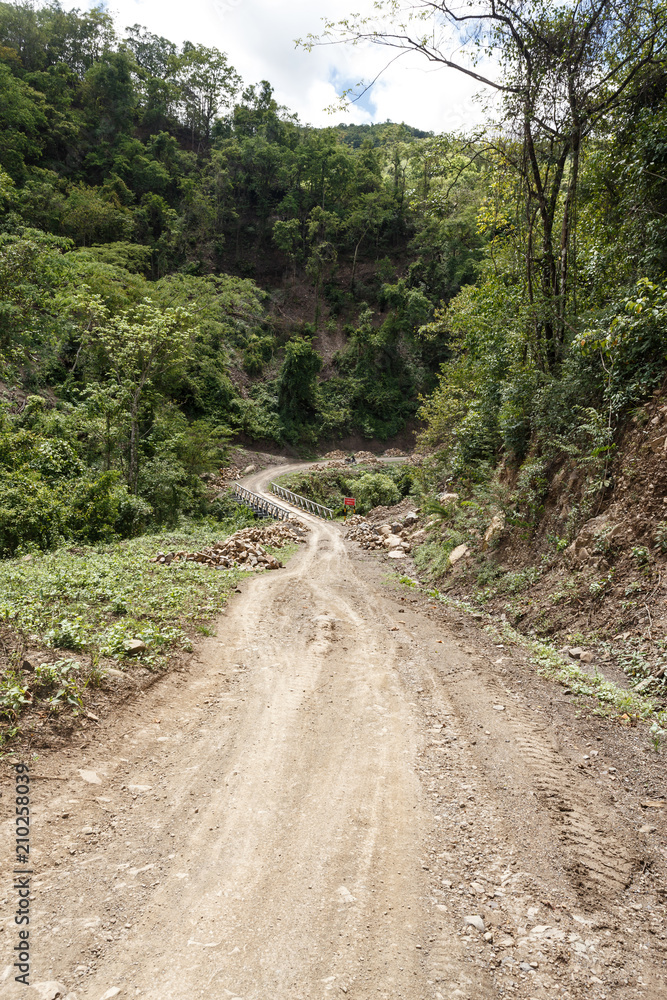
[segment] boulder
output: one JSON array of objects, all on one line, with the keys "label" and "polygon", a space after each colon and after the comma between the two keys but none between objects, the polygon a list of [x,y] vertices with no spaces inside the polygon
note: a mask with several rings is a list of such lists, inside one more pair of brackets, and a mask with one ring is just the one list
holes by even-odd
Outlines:
[{"label": "boulder", "polygon": [[444,492],[438,496],[438,502],[444,505],[454,504],[458,501],[459,497],[458,493],[445,492]]},{"label": "boulder", "polygon": [[127,656],[136,656],[147,651],[147,645],[142,640],[136,639],[132,639],[127,642],[125,647]]},{"label": "boulder", "polygon": [[398,548],[401,546],[402,540],[400,536],[396,534],[390,534],[385,536],[382,543],[384,547],[391,550],[392,549]]},{"label": "boulder", "polygon": [[505,519],[504,515],[499,513],[494,515],[483,536],[483,549],[487,549],[492,541],[500,535],[504,529],[505,525]]},{"label": "boulder", "polygon": [[603,535],[606,542],[612,543],[620,538],[624,531],[624,527],[621,523],[614,524],[610,521],[607,515],[603,514],[588,521],[583,527],[571,545],[567,548],[566,553],[574,564],[585,564],[594,558],[594,551],[598,537]]},{"label": "boulder", "polygon": [[412,527],[420,519],[415,511],[408,511],[403,519],[403,525],[406,527]]},{"label": "boulder", "polygon": [[452,550],[449,556],[449,562],[450,566],[454,566],[462,559],[466,557],[471,553],[467,545],[464,543]]},{"label": "boulder", "polygon": [[654,439],[649,442],[649,448],[655,453],[659,453],[667,451],[667,435],[662,435]]}]

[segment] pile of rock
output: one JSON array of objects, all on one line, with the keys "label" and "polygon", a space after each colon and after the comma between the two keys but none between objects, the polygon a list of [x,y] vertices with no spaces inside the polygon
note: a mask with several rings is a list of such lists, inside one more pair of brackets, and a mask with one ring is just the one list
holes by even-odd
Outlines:
[{"label": "pile of rock", "polygon": [[332,468],[350,468],[350,465],[343,460],[331,460],[324,462],[320,462],[311,466],[309,470],[310,472],[317,471],[325,471]]},{"label": "pile of rock", "polygon": [[390,558],[398,559],[407,556],[412,550],[413,545],[422,541],[425,535],[424,530],[413,530],[418,518],[415,512],[408,512],[401,522],[386,523],[376,526],[357,514],[350,520],[346,537],[359,542],[361,547],[370,550],[384,550]]},{"label": "pile of rock", "polygon": [[219,569],[241,568],[250,571],[281,568],[282,564],[277,558],[265,550],[264,545],[279,547],[292,542],[302,542],[307,528],[299,522],[289,525],[282,523],[274,523],[260,527],[245,528],[235,533],[225,540],[217,542],[212,547],[205,547],[196,552],[180,551],[166,553],[161,552],[151,561],[163,565],[169,565],[175,562],[193,562]]},{"label": "pile of rock", "polygon": [[412,524],[416,523],[419,518],[420,508],[415,508],[413,498],[406,497],[397,504],[389,506],[379,506],[370,510],[368,514],[368,520],[372,523],[379,527],[380,524],[398,522],[402,524],[407,516],[410,518]]},{"label": "pile of rock", "polygon": [[405,452],[397,448],[393,447],[392,448],[386,449],[383,454],[384,457],[407,457]]},{"label": "pile of rock", "polygon": [[586,565],[606,571],[610,566],[604,557],[604,553],[614,545],[618,545],[628,530],[628,525],[621,522],[613,523],[609,518],[609,514],[605,513],[589,520],[582,528],[574,541],[566,550],[566,555],[574,568]]},{"label": "pile of rock", "polygon": [[293,516],[288,523],[275,521],[259,526],[247,527],[233,534],[228,541],[237,538],[254,542],[259,542],[280,548],[287,544],[294,542],[305,542],[305,535],[310,529],[306,524]]},{"label": "pile of rock", "polygon": [[327,460],[343,460],[348,457],[348,453],[338,449],[330,452],[324,455],[323,458]]},{"label": "pile of rock", "polygon": [[239,472],[235,467],[222,467],[215,473],[205,473],[201,475],[202,480],[206,482],[211,490],[216,491],[223,490],[231,486],[239,478]]}]

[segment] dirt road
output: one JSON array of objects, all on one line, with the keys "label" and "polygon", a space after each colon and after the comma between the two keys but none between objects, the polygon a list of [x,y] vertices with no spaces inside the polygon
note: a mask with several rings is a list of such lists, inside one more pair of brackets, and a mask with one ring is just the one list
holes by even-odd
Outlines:
[{"label": "dirt road", "polygon": [[[248,579],[186,671],[172,674],[101,725],[94,742],[41,758],[33,764],[32,982],[57,980],[80,1000],[107,998],[287,1000],[323,1000],[328,997],[440,1000],[516,997],[664,997],[664,809],[647,806],[644,832],[639,833],[640,791],[622,784],[610,761],[614,746],[579,728],[560,693],[523,666],[520,650],[494,647],[488,637],[409,590],[388,583],[389,566],[344,540],[340,526],[312,519],[308,542],[283,570]],[[12,984],[15,894],[10,876],[4,874],[0,894],[0,993],[9,997],[38,995]],[[5,804],[0,837],[4,873],[8,871],[11,821]],[[270,478],[271,469],[245,481],[257,490]]]}]

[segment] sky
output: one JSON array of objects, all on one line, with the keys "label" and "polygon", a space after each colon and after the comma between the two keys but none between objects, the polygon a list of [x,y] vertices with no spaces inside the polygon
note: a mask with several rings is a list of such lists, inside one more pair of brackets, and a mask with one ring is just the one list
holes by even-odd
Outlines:
[{"label": "sky", "polygon": [[[294,39],[322,31],[322,18],[339,19],[370,6],[372,0],[177,0],[110,0],[105,5],[114,16],[119,29],[138,23],[180,45],[185,39],[223,50],[247,84],[266,79],[274,86],[276,100],[298,114],[301,121],[320,127],[347,123],[401,122],[436,133],[471,129],[483,120],[483,110],[473,96],[481,89],[475,81],[445,67],[436,68],[416,54],[405,54],[385,71],[369,93],[346,114],[326,112],[345,88],[373,78],[396,52],[376,46],[321,46],[309,52],[295,48]],[[65,8],[94,6],[93,2],[63,2]]]}]

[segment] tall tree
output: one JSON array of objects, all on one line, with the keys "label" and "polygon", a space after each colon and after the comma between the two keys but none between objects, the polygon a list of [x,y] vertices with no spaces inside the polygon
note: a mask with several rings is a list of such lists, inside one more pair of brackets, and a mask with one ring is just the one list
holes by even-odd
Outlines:
[{"label": "tall tree", "polygon": [[108,404],[115,414],[126,421],[127,429],[127,480],[129,489],[136,493],[139,475],[140,445],[140,422],[147,395],[159,393],[167,381],[181,369],[188,357],[193,334],[193,323],[191,315],[181,307],[160,309],[147,300],[136,309],[120,313],[95,329],[88,338],[88,350],[97,356],[97,362],[107,374],[105,390]]},{"label": "tall tree", "polygon": [[[431,62],[452,68],[502,94],[504,153],[524,181],[530,231],[526,264],[529,289],[534,309],[537,354],[545,368],[560,363],[571,297],[570,268],[573,225],[583,143],[624,100],[638,76],[664,61],[667,50],[667,6],[663,3],[647,4],[640,0],[583,0],[555,3],[548,0],[414,0],[406,6],[394,0],[380,0],[372,17],[357,15],[340,22],[327,22],[324,38],[331,40],[372,43],[407,52],[418,52]],[[449,55],[454,34],[461,59]],[[311,46],[321,40],[311,35],[304,44]]]},{"label": "tall tree", "polygon": [[185,42],[179,61],[178,79],[181,90],[181,99],[186,123],[190,131],[192,149],[197,149],[203,144],[206,148],[210,144],[213,122],[222,112],[230,110],[241,83],[240,78],[223,53],[216,49]]}]

